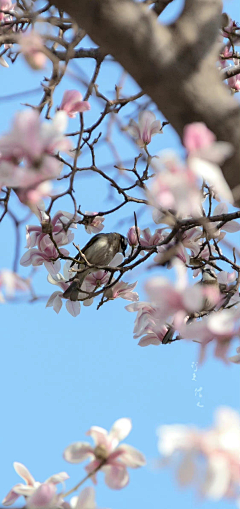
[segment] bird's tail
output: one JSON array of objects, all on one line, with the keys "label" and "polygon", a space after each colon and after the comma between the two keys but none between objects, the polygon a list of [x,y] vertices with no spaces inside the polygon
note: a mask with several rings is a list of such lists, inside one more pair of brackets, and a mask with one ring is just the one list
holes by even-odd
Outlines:
[{"label": "bird's tail", "polygon": [[79,273],[77,278],[75,278],[73,282],[71,284],[63,294],[62,297],[68,299],[69,299],[72,301],[77,301],[78,299],[78,295],[81,289],[81,286],[85,278],[88,273],[87,271],[83,271],[83,273]]}]

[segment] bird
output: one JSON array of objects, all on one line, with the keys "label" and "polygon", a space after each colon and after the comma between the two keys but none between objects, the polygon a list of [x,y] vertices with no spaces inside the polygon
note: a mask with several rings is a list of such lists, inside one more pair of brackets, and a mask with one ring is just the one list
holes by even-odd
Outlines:
[{"label": "bird", "polygon": [[[87,267],[86,262],[82,258],[80,252],[75,258],[79,260],[79,268],[83,267],[82,271],[77,273],[71,284],[63,294],[62,297],[73,301],[77,301],[81,286],[86,276],[92,272],[96,272],[98,266],[107,266],[113,259],[115,255],[119,252],[123,253],[124,257],[127,248],[128,242],[125,236],[118,233],[114,232],[112,233],[100,233],[91,238],[81,251],[82,251],[88,262],[96,267]],[[71,267],[76,263],[72,262]]]}]

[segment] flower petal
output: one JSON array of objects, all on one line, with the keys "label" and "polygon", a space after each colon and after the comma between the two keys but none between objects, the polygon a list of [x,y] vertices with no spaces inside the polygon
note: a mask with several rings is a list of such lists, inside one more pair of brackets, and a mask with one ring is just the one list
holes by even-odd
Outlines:
[{"label": "flower petal", "polygon": [[69,480],[69,475],[65,472],[61,472],[57,474],[55,474],[47,479],[45,482],[46,483],[58,484],[61,483],[65,482],[68,478]]},{"label": "flower petal", "polygon": [[96,508],[95,495],[95,491],[93,487],[85,487],[79,495],[79,497],[73,497],[77,499],[76,504],[73,505],[74,509],[94,509]]},{"label": "flower petal", "polygon": [[20,495],[16,493],[15,493],[14,489],[15,487],[12,489],[11,489],[4,499],[3,498],[2,504],[6,506],[12,505],[19,497]]},{"label": "flower petal", "polygon": [[107,441],[108,434],[107,430],[103,428],[96,426],[92,426],[85,434],[91,436],[94,441],[96,445],[108,445],[108,439]]},{"label": "flower petal", "polygon": [[114,422],[109,434],[113,438],[117,439],[118,443],[119,442],[126,438],[129,434],[132,428],[132,426],[131,419],[127,418],[121,418]]},{"label": "flower petal", "polygon": [[48,483],[50,484],[42,483],[38,488],[33,494],[30,498],[28,498],[26,506],[33,509],[38,508],[49,507],[56,493],[56,488],[54,484],[52,483]]},{"label": "flower petal", "polygon": [[80,313],[80,302],[76,301],[77,302],[70,301],[72,300],[67,300],[66,304],[66,308],[69,313],[74,317],[78,316]]},{"label": "flower petal", "polygon": [[68,446],[64,451],[63,455],[64,459],[70,463],[79,463],[86,460],[89,456],[93,454],[93,449],[90,445],[89,443],[81,442],[77,442]]},{"label": "flower petal", "polygon": [[196,157],[189,157],[189,165],[192,171],[197,175],[201,177],[205,180],[212,186],[214,187],[214,190],[222,196],[222,198],[227,200],[228,202],[233,203],[233,196],[231,191],[224,177],[220,168],[215,164],[206,161]]},{"label": "flower petal", "polygon": [[107,465],[101,469],[105,472],[105,481],[108,487],[112,489],[121,489],[125,487],[129,482],[129,476],[125,466],[123,466],[119,464],[118,466]]},{"label": "flower petal", "polygon": [[146,461],[144,455],[138,450],[131,446],[127,444],[123,444],[117,448],[118,451],[122,451],[122,453],[119,458],[120,461],[125,465],[132,468],[137,468],[146,464]]},{"label": "flower petal", "polygon": [[34,486],[35,480],[26,467],[22,464],[18,462],[14,462],[13,464],[14,468],[18,475],[24,479],[27,485],[32,486]]},{"label": "flower petal", "polygon": [[221,229],[227,232],[232,233],[236,232],[240,230],[240,224],[233,220],[223,225],[223,227]]}]

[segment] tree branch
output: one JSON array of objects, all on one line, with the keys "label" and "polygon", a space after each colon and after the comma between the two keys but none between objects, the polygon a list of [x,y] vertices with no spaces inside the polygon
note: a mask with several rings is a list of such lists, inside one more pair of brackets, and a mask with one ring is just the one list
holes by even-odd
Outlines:
[{"label": "tree branch", "polygon": [[236,100],[231,96],[216,67],[218,48],[217,42],[219,28],[221,24],[221,0],[186,0],[185,8],[178,21],[169,27],[160,25],[154,13],[145,5],[128,0],[67,0],[55,0],[55,5],[59,8],[67,11],[100,47],[102,51],[109,53],[130,73],[146,94],[150,96],[181,137],[185,124],[202,120],[216,135],[218,140],[228,141],[233,144],[235,151],[231,159],[225,164],[223,171],[231,189],[239,185],[240,149],[240,109]]}]

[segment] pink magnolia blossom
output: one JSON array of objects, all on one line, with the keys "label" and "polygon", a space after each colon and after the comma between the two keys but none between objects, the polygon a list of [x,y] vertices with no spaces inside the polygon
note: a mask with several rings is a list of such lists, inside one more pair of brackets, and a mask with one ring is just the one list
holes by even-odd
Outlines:
[{"label": "pink magnolia blossom", "polygon": [[[70,445],[64,450],[64,459],[71,463],[80,463],[88,458],[92,461],[85,468],[89,474],[99,468],[105,473],[105,481],[108,486],[113,489],[120,489],[126,486],[129,481],[129,476],[126,467],[137,468],[145,465],[145,459],[141,452],[131,446],[126,444],[118,445],[120,441],[124,439],[130,432],[132,427],[130,418],[123,418],[116,421],[113,425],[109,433],[104,429],[94,425],[86,434],[91,436],[95,443],[95,448],[86,442],[77,442]],[[96,484],[96,472],[91,477],[92,481]]]},{"label": "pink magnolia blossom", "polygon": [[177,271],[177,280],[174,286],[170,281],[163,277],[155,277],[151,279],[146,283],[145,288],[151,299],[153,304],[157,306],[159,319],[163,319],[163,324],[167,321],[169,317],[173,317],[177,313],[181,311],[187,315],[201,311],[204,307],[205,300],[209,299],[213,308],[220,300],[220,294],[217,287],[209,285],[202,285],[196,284],[192,286],[188,286],[186,270],[185,266],[179,261],[177,260],[173,263]]},{"label": "pink magnolia blossom", "polygon": [[[29,291],[29,281],[28,281],[20,276],[16,273],[8,269],[4,269],[0,271],[0,288],[3,288],[5,292],[6,298],[12,298],[15,294],[16,291],[25,291],[23,292]],[[2,292],[0,292],[0,302],[5,302],[4,296]]]},{"label": "pink magnolia blossom", "polygon": [[35,32],[34,30],[29,33],[20,34],[18,41],[23,55],[28,63],[31,67],[31,68],[35,70],[39,70],[44,68],[46,64],[47,58],[45,54],[45,49],[42,38],[39,33]]},{"label": "pink magnolia blossom", "polygon": [[151,142],[151,137],[156,134],[162,133],[162,126],[160,121],[156,119],[155,115],[150,111],[144,111],[139,113],[138,123],[131,119],[127,128],[126,128],[132,136],[136,139],[136,143],[141,147],[143,147]]},{"label": "pink magnolia blossom", "polygon": [[[75,220],[73,215],[63,211],[58,211],[54,216],[51,221],[53,238],[58,246],[62,246],[67,244],[73,241],[74,237],[73,233],[69,228],[65,231],[64,227],[69,221],[73,220],[71,227],[74,227],[74,219]],[[39,250],[45,250],[45,245],[51,243],[51,240],[48,234],[42,233],[42,226],[34,225],[26,225],[26,237],[27,241],[26,248],[32,248],[37,246]],[[48,216],[46,216],[46,220],[48,220]]]},{"label": "pink magnolia blossom", "polygon": [[161,426],[158,430],[159,443],[158,444],[159,451],[165,463],[175,459],[176,455],[180,456],[180,461],[178,464],[177,477],[178,481],[182,486],[186,486],[195,480],[201,485],[199,486],[201,494],[207,498],[217,501],[224,497],[235,498],[239,497],[240,473],[240,418],[238,412],[226,407],[220,407],[216,413],[215,424],[213,428],[202,430],[186,425],[169,425]]},{"label": "pink magnolia blossom", "polygon": [[108,283],[110,277],[110,273],[106,271],[102,270],[99,270],[88,275],[85,280],[86,284],[86,286],[89,290],[89,292],[94,290],[98,288],[103,286]]},{"label": "pink magnolia blossom", "polygon": [[233,148],[230,143],[217,141],[214,134],[207,128],[205,124],[196,122],[188,125],[184,129],[183,142],[187,150],[188,154],[187,162],[189,170],[193,172],[198,177],[200,177],[207,181],[220,196],[231,203],[233,203],[233,197],[230,189],[225,179],[219,166],[221,164],[233,154]]},{"label": "pink magnolia blossom", "polygon": [[[61,290],[55,291],[49,298],[46,307],[53,307],[53,310],[58,314],[62,307],[62,295],[67,289],[70,285],[69,279],[74,276],[74,272],[69,272],[71,261],[67,261],[64,265],[63,270],[63,274],[59,273],[53,275],[50,273],[47,278],[48,282],[54,285],[57,285]],[[66,304],[66,308],[69,313],[74,317],[78,316],[80,312],[81,306],[79,301],[72,301],[67,298]],[[82,287],[84,291],[86,289],[83,282]],[[85,298],[87,294],[82,292],[83,297]],[[86,300],[83,305],[88,305]]]},{"label": "pink magnolia blossom", "polygon": [[130,312],[137,312],[137,316],[135,321],[134,334],[134,338],[137,338],[144,334],[148,332],[152,332],[155,330],[158,319],[158,308],[152,305],[148,302],[135,302],[126,306],[125,309]]},{"label": "pink magnolia blossom", "polygon": [[[220,223],[212,223],[211,228],[215,228],[216,230],[215,237],[221,237],[220,239],[221,241],[223,237],[224,239],[225,233],[223,235],[222,232],[235,233],[239,231],[240,231],[240,225],[237,221],[233,220],[231,220],[222,225],[220,229],[218,229]],[[228,207],[226,203],[224,203],[220,202],[214,209],[212,215],[216,216],[229,213],[228,212]],[[209,224],[208,227],[210,226]]]},{"label": "pink magnolia blossom", "polygon": [[134,339],[138,338],[141,336],[143,336],[138,343],[139,346],[143,347],[147,346],[151,344],[157,346],[161,344],[163,339],[168,331],[169,326],[163,323],[161,319],[158,307],[154,306],[147,302],[135,302],[126,306],[125,309],[130,312],[137,312],[137,316],[135,320],[134,333]]},{"label": "pink magnolia blossom", "polygon": [[[61,472],[50,477],[43,483],[37,482],[33,477],[28,470],[23,464],[14,461],[14,468],[18,475],[24,480],[26,484],[20,483],[15,485],[10,491],[7,495],[2,502],[3,505],[8,506],[13,504],[20,496],[24,496],[28,507],[34,508],[35,507],[44,507],[49,506],[53,501],[53,507],[56,500],[56,484],[62,483],[69,478],[68,474],[65,472]],[[29,501],[31,503],[28,505]]]},{"label": "pink magnolia blossom", "polygon": [[185,126],[183,134],[183,143],[189,153],[196,153],[196,151],[202,150],[211,146],[216,140],[216,136],[208,129],[204,123],[199,122],[195,122]]},{"label": "pink magnolia blossom", "polygon": [[165,151],[157,159],[153,159],[151,164],[155,172],[155,176],[147,192],[147,196],[151,205],[157,209],[172,210],[177,213],[180,217],[186,217],[190,216],[199,217],[201,214],[201,203],[202,199],[198,184],[198,179],[195,173],[183,165],[173,152]]},{"label": "pink magnolia blossom", "polygon": [[59,109],[65,111],[70,118],[74,118],[78,112],[83,112],[87,111],[91,109],[91,107],[88,101],[82,101],[82,95],[79,91],[75,90],[66,90],[64,93],[61,105],[60,105]]},{"label": "pink magnolia blossom", "polygon": [[152,332],[145,335],[139,340],[138,345],[142,347],[145,347],[151,345],[159,346],[162,342],[168,331],[168,329],[167,325],[163,325],[161,329],[156,331],[157,332]]},{"label": "pink magnolia blossom", "polygon": [[236,350],[237,354],[228,358],[229,361],[236,364],[240,364],[240,347],[239,348],[238,346]]},{"label": "pink magnolia blossom", "polygon": [[128,231],[127,236],[128,241],[130,246],[134,247],[138,245],[138,239],[140,238],[141,232],[141,230],[138,226],[136,230],[136,226],[132,226]]},{"label": "pink magnolia blossom", "polygon": [[85,214],[87,216],[94,216],[92,217],[85,217],[84,220],[85,228],[86,232],[90,234],[93,233],[97,233],[103,230],[104,226],[102,223],[103,223],[105,219],[103,216],[99,216],[98,217],[97,212],[90,212],[86,211]]},{"label": "pink magnolia blossom", "polygon": [[0,139],[0,186],[27,188],[38,185],[43,181],[56,178],[60,174],[62,167],[61,163],[53,156],[59,151],[67,151],[71,148],[71,144],[68,138],[63,135],[66,127],[66,114],[63,112],[58,112],[55,116],[52,122],[41,122],[39,114],[34,110],[28,110],[17,113],[13,126],[11,131]]},{"label": "pink magnolia blossom", "polygon": [[163,233],[164,229],[166,228],[156,229],[153,235],[151,233],[150,228],[145,228],[145,229],[141,231],[140,242],[140,243],[143,248],[143,254],[144,252],[144,247],[151,247],[157,245],[166,238],[165,237]]},{"label": "pink magnolia blossom", "polygon": [[138,293],[133,291],[137,284],[137,282],[133,283],[130,284],[123,281],[120,281],[110,288],[106,289],[104,293],[104,296],[111,300],[113,300],[120,297],[127,300],[134,301],[138,301],[139,299]]},{"label": "pink magnolia blossom", "polygon": [[50,197],[52,190],[52,185],[49,181],[45,181],[27,188],[21,188],[15,189],[15,193],[16,193],[21,203],[28,206],[33,213],[38,214],[37,210],[42,206],[42,202],[43,198]]},{"label": "pink magnolia blossom", "polygon": [[40,485],[37,489],[27,500],[26,505],[27,509],[35,509],[63,507],[65,509],[65,503],[61,493],[57,494],[57,489],[55,483],[44,483]]},{"label": "pink magnolia blossom", "polygon": [[240,336],[240,325],[239,321],[240,317],[240,304],[236,308],[224,309],[203,317],[200,321],[195,321],[189,324],[176,324],[182,338],[187,339],[191,339],[198,342],[201,346],[199,363],[204,360],[206,347],[211,341],[215,341],[215,356],[222,359],[223,361],[227,362],[227,354],[233,338]]},{"label": "pink magnolia blossom", "polygon": [[[53,275],[57,274],[61,268],[61,262],[58,258],[58,252],[48,235],[44,235],[44,236],[41,240],[40,245],[40,249],[30,248],[22,257],[20,261],[21,265],[26,267],[31,265],[35,267],[44,264],[49,273]],[[64,256],[68,256],[70,252],[63,248],[59,250]]]}]

